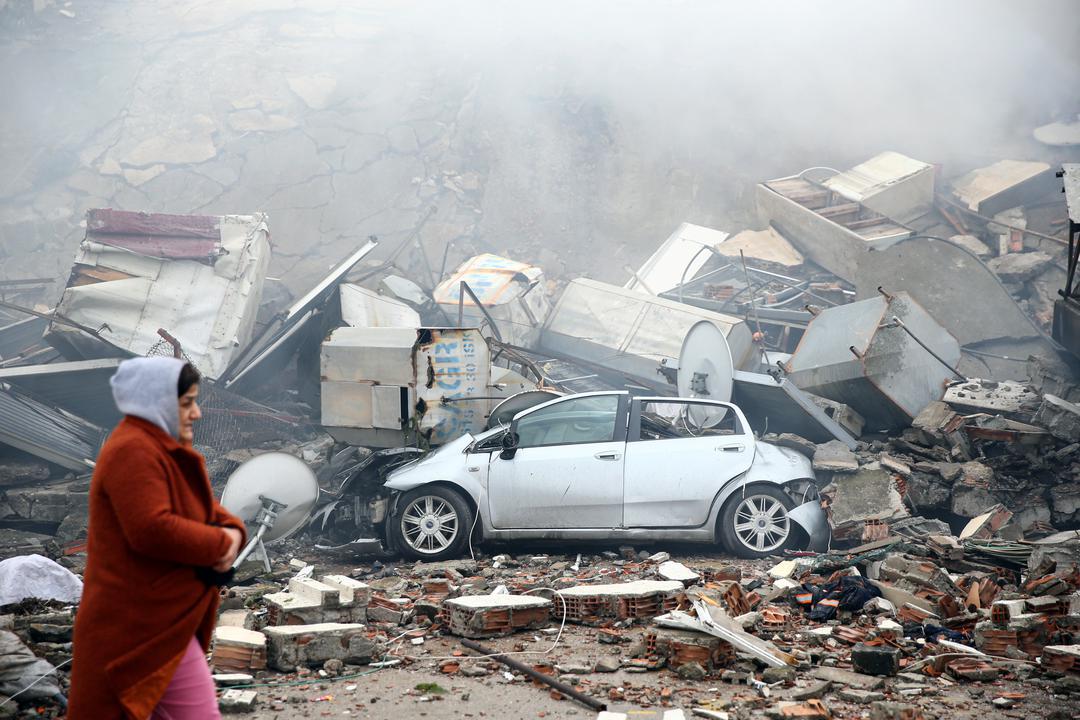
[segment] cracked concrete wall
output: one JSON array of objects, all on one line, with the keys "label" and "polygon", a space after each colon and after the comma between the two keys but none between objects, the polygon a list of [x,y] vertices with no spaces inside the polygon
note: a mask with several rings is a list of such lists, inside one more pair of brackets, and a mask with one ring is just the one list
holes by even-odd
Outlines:
[{"label": "cracked concrete wall", "polygon": [[[448,269],[473,253],[489,251],[540,264],[555,278],[585,274],[618,284],[683,220],[735,231],[753,222],[746,196],[755,181],[825,161],[843,167],[887,147],[937,161],[962,155],[981,163],[993,146],[1033,157],[1040,151],[1017,140],[1013,122],[1019,112],[1046,117],[1060,78],[1077,79],[1076,57],[1059,57],[1078,21],[1059,0],[1041,0],[1021,13],[1007,4],[955,8],[920,21],[936,4],[868,9],[859,3],[796,3],[778,8],[705,3],[593,5],[361,0],[149,0],[133,3],[2,0],[0,12],[0,278],[55,277],[47,302],[58,296],[80,238],[86,209],[96,207],[183,213],[269,213],[275,251],[270,272],[294,295],[307,289],[327,268],[373,233],[384,243],[370,261],[379,261],[412,232],[418,232],[437,273],[448,242]],[[425,285],[432,283],[415,254],[402,259]],[[1030,68],[1038,66],[1047,86],[1030,82]],[[955,68],[949,79],[938,71],[943,63]],[[926,82],[926,98],[910,89]]]}]

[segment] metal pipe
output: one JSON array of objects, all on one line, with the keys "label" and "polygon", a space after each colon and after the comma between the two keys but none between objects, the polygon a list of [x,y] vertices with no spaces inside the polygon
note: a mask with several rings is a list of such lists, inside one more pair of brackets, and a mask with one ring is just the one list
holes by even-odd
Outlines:
[{"label": "metal pipe", "polygon": [[1008,224],[983,215],[968,208],[942,195],[938,195],[938,199],[942,200],[948,204],[967,214],[980,219],[988,223],[1036,237],[1052,241],[1062,245],[1068,245],[1067,241],[1060,238],[1035,231]]},{"label": "metal pipe", "polygon": [[462,639],[462,645],[469,649],[486,656],[552,688],[569,698],[577,701],[598,712],[604,712],[607,708],[607,704],[600,700],[584,694],[572,687],[519,661],[494,652],[490,649],[472,640]]},{"label": "metal pipe", "polygon": [[[839,304],[812,292],[807,288],[802,288],[784,276],[755,268],[750,266],[749,271],[770,277],[779,283],[793,289],[797,290],[810,297],[818,300],[830,306],[835,306]],[[809,284],[809,282],[804,280],[799,282]]]},{"label": "metal pipe", "polygon": [[[474,293],[466,281],[461,280],[461,290],[468,294],[476,306],[486,318],[496,339],[502,343],[502,336],[494,319],[484,305]],[[463,314],[463,306],[459,304],[459,314]],[[459,299],[459,303],[463,302],[463,296]]]},{"label": "metal pipe", "polygon": [[[99,331],[84,325],[68,319],[56,313],[45,313],[5,301],[0,300],[0,307],[6,308],[27,314],[61,324],[70,326],[87,333],[94,337],[104,341]],[[101,328],[108,328],[108,324],[103,324]]]}]

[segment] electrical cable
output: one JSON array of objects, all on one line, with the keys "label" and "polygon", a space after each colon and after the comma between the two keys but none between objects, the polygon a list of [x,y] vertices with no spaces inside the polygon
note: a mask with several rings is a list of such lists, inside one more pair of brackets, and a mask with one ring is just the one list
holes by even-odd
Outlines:
[{"label": "electrical cable", "polygon": [[302,680],[279,682],[259,683],[255,683],[235,685],[230,685],[225,689],[241,689],[263,687],[286,687],[302,685],[309,685],[313,683],[331,682],[335,682],[358,678],[364,676],[374,674],[384,669],[382,667],[372,670],[333,677],[318,677]]},{"label": "electrical cable", "polygon": [[[49,671],[43,674],[28,685],[12,695],[2,702],[0,702],[0,707],[3,707],[9,703],[14,699],[57,671],[58,669],[71,662],[71,657],[56,666]],[[66,699],[62,704],[66,705]]]},{"label": "electrical cable", "polygon": [[[559,593],[557,589],[550,587],[539,587],[520,593],[526,595],[541,591],[551,591],[560,600],[562,607],[562,617],[558,632],[550,647],[545,650],[534,650],[499,652],[484,655],[462,656],[394,656],[397,657],[406,657],[412,661],[452,660],[459,661],[466,659],[484,659],[499,656],[524,655],[546,655],[551,653],[559,644],[567,622],[568,610],[566,601]],[[398,641],[409,633],[404,633],[387,642],[387,646]]]}]

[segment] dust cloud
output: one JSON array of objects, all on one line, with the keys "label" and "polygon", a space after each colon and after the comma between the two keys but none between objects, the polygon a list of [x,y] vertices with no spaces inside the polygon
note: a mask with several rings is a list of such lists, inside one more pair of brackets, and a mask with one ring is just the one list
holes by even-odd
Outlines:
[{"label": "dust cloud", "polygon": [[54,276],[61,289],[87,207],[210,213],[269,211],[276,244],[272,271],[293,295],[304,290],[333,262],[372,233],[384,240],[383,254],[399,241],[418,233],[436,270],[483,250],[541,263],[555,276],[589,275],[618,283],[681,221],[735,231],[755,223],[748,194],[754,182],[818,165],[844,168],[886,148],[942,165],[946,177],[1004,157],[1054,160],[1030,135],[1032,127],[1080,111],[1080,7],[1069,0],[1026,2],[697,2],[334,2],[330,1],[61,3],[0,0],[0,163],[0,277]]}]

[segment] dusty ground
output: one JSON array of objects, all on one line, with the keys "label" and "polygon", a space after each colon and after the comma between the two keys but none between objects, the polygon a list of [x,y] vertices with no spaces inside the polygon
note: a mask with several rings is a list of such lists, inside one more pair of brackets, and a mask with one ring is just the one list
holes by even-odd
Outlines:
[{"label": "dusty ground", "polygon": [[[283,720],[295,717],[357,716],[374,719],[399,720],[405,712],[409,717],[452,718],[466,717],[523,718],[595,717],[596,712],[534,684],[524,677],[506,677],[507,668],[485,659],[467,660],[471,654],[454,636],[426,637],[422,645],[412,645],[407,638],[391,644],[388,656],[404,659],[401,665],[373,671],[365,667],[348,667],[343,680],[268,673],[262,682],[286,681],[294,685],[257,688],[260,703],[251,718]],[[623,669],[615,672],[566,675],[587,694],[605,700],[611,710],[645,712],[665,708],[682,708],[689,718],[692,707],[704,705],[733,712],[740,718],[766,717],[770,709],[813,683],[805,671],[798,672],[794,685],[774,684],[767,699],[749,686],[713,676],[700,680],[686,680],[669,670],[634,672]],[[1063,695],[1054,680],[1037,675],[1024,679],[1006,676],[992,683],[955,683],[947,679],[926,678],[921,689],[903,697],[896,685],[908,681],[891,677],[883,690],[886,698],[920,706],[926,718],[974,718],[985,716],[1020,718],[1072,718],[1080,716],[1080,695]],[[618,644],[601,643],[597,629],[567,624],[557,645],[551,650],[556,621],[547,632],[523,632],[510,637],[481,641],[496,651],[542,653],[514,656],[529,664],[590,666],[605,656],[628,657],[648,627],[640,623],[621,632],[626,641]],[[682,546],[668,549],[674,559],[694,569],[736,564],[742,567],[744,578],[763,574],[775,561],[737,561],[719,552],[703,552],[700,547]],[[870,707],[839,699],[836,686],[822,698],[836,718],[866,717]],[[490,550],[509,553],[526,565],[531,554],[547,551],[547,563],[574,562],[577,553],[560,555],[557,548],[494,547]],[[1007,692],[1025,696],[1011,709],[998,709],[992,702]],[[396,573],[406,576],[414,574],[414,565],[389,563],[381,575]],[[808,645],[793,632],[780,634],[779,642],[792,641],[797,649]],[[604,547],[583,546],[583,567]],[[348,571],[370,567],[363,564],[326,566],[326,570]],[[453,661],[461,667],[451,675],[440,671],[440,666]],[[752,670],[752,664],[740,663],[735,670]],[[299,552],[303,559],[319,562],[317,557]],[[490,559],[481,559],[480,568],[490,565]]]}]

